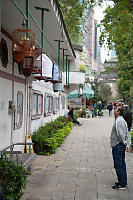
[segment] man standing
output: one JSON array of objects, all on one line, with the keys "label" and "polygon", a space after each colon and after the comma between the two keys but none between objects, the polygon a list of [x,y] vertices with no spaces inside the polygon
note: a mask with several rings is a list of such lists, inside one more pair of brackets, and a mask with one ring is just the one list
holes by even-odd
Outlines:
[{"label": "man standing", "polygon": [[116,119],[113,126],[111,134],[110,139],[112,150],[113,159],[114,163],[114,166],[118,180],[112,188],[115,189],[125,189],[127,185],[127,174],[126,170],[125,155],[125,150],[128,151],[127,142],[126,138],[130,136],[129,135],[126,121],[124,120],[123,115],[122,109],[119,107],[118,106],[114,112],[114,116],[115,114]]}]

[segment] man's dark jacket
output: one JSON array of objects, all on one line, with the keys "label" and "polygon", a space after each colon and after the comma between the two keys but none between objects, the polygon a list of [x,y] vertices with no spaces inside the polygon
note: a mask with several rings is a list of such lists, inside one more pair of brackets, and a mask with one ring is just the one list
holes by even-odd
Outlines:
[{"label": "man's dark jacket", "polygon": [[123,117],[127,123],[128,127],[131,127],[132,125],[132,114],[129,110],[125,110],[127,111],[123,114]]}]

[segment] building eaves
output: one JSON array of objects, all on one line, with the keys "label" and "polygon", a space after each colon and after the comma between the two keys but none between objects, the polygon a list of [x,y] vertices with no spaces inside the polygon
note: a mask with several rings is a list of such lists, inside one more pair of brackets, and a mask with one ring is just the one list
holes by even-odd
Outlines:
[{"label": "building eaves", "polygon": [[60,16],[62,22],[63,28],[69,43],[71,49],[74,57],[76,58],[76,54],[75,54],[73,46],[71,42],[67,28],[67,27],[63,18],[63,15],[61,10],[60,5],[58,0],[53,0],[56,4],[58,9],[58,13]]}]

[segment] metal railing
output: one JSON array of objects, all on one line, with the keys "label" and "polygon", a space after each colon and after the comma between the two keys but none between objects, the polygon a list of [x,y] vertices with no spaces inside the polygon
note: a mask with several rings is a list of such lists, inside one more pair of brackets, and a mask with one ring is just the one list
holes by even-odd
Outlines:
[{"label": "metal railing", "polygon": [[[4,156],[5,158],[10,160],[13,161],[13,162],[18,164],[19,163],[23,164],[26,169],[30,167],[32,161],[35,157],[36,155],[35,153],[31,153],[31,151],[28,153],[23,153],[22,151],[18,151],[14,150],[16,151],[13,150],[15,146],[24,145],[22,146],[28,145],[29,147],[29,151],[30,149],[30,145],[33,145],[33,143],[15,143],[6,147],[1,148],[0,151],[0,156]],[[21,155],[21,160],[20,158]]]}]

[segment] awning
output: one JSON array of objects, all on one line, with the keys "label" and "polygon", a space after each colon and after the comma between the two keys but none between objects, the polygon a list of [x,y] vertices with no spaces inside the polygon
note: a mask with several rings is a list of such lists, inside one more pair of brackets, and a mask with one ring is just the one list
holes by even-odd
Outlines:
[{"label": "awning", "polygon": [[83,97],[85,98],[89,98],[87,99],[92,98],[94,97],[94,92],[91,87],[90,87],[88,83],[86,83],[85,88],[85,90],[83,90]]},{"label": "awning", "polygon": [[78,98],[79,92],[78,90],[76,90],[72,91],[72,92],[68,94],[68,98]]}]

